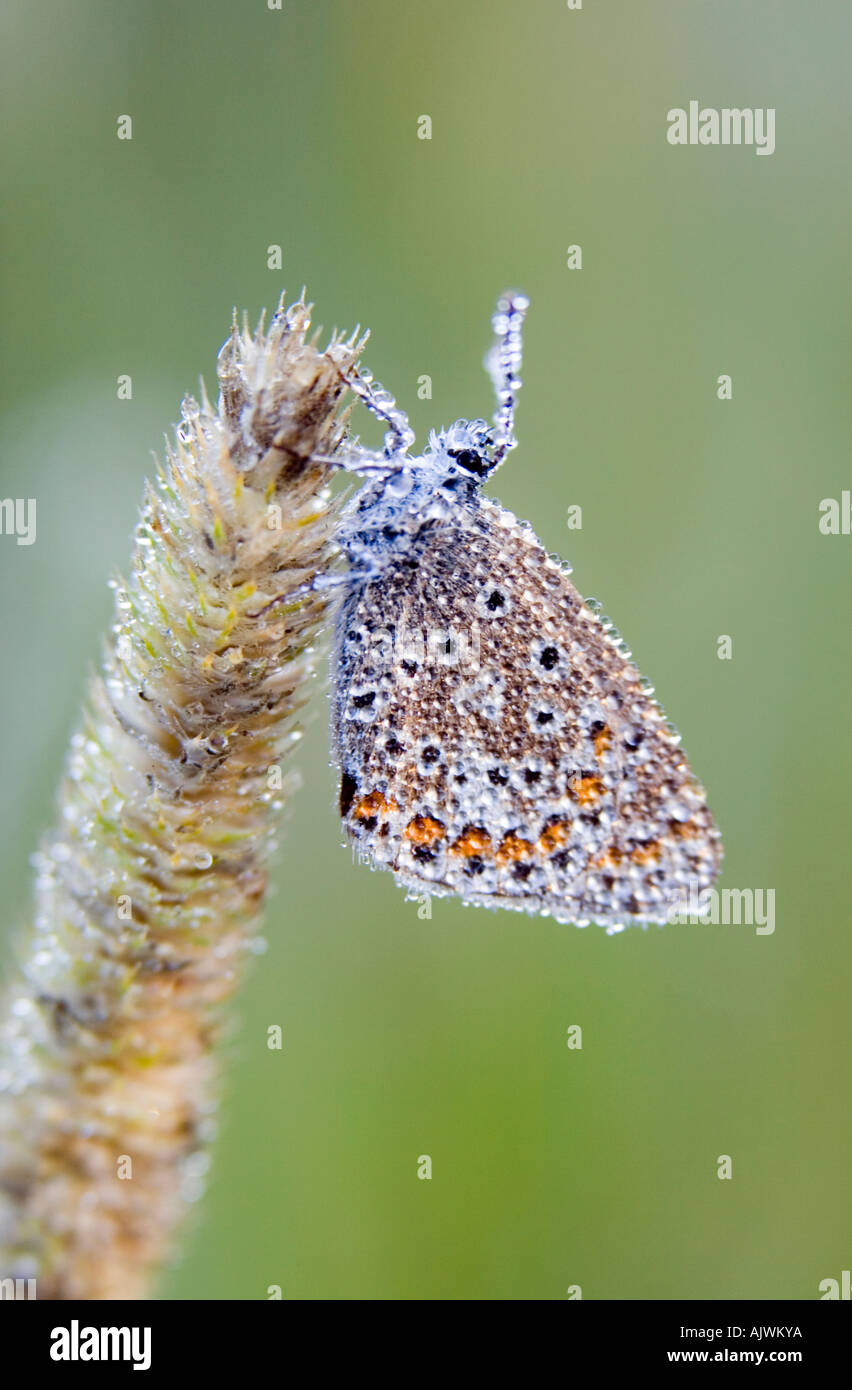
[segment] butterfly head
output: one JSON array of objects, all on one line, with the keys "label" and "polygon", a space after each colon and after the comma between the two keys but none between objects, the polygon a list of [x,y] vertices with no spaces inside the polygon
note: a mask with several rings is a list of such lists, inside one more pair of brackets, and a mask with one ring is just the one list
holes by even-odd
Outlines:
[{"label": "butterfly head", "polygon": [[462,480],[476,484],[481,483],[496,467],[500,460],[497,454],[493,429],[481,418],[473,421],[459,420],[447,430],[431,433],[427,457],[430,463],[441,473],[444,485]]}]

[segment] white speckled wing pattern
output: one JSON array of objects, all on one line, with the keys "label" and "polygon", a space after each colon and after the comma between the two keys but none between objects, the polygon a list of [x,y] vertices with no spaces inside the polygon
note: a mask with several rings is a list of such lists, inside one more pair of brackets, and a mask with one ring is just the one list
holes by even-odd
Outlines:
[{"label": "white speckled wing pattern", "polygon": [[339,617],[332,713],[332,742],[341,773],[340,809],[347,835],[410,890],[436,895],[457,894],[469,903],[549,914],[559,921],[607,926],[665,921],[688,888],[712,885],[721,859],[721,840],[700,787],[661,711],[641,685],[639,672],[528,527],[493,501],[480,497],[420,526],[399,561],[374,578],[349,585]]}]

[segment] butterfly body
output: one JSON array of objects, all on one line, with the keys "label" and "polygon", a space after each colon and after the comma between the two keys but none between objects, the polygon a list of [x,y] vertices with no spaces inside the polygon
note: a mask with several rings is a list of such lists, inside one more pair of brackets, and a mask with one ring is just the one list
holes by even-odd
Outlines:
[{"label": "butterfly body", "polygon": [[[480,492],[481,481],[501,459],[500,436],[481,421],[461,422],[432,437],[424,457],[411,460],[392,435],[384,456],[371,459],[375,475],[347,507],[339,537],[350,566],[338,615],[332,666],[332,748],[340,773],[340,814],[348,838],[413,893],[458,896],[467,903],[539,913],[582,926],[593,920],[613,931],[631,922],[665,922],[687,891],[712,885],[722,853],[718,831],[674,734],[618,638],[584,602],[562,565],[548,555],[530,528]],[[518,385],[512,368],[504,373],[511,387]]]}]

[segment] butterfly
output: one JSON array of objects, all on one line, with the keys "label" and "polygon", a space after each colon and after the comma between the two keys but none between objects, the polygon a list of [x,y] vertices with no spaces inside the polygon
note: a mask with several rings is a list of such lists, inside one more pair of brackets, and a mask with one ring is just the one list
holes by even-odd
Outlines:
[{"label": "butterfly", "polygon": [[409,454],[415,438],[405,414],[369,372],[353,369],[346,384],[387,427],[382,452],[349,445],[342,466],[367,480],[343,510],[337,540],[348,562],[338,609],[331,665],[331,741],[339,776],[339,809],[345,834],[374,867],[389,869],[411,895],[455,895],[468,904],[546,915],[581,926],[596,922],[613,933],[631,923],[667,922],[687,894],[712,885],[723,854],[719,832],[673,731],[618,635],[571,583],[568,568],[547,553],[529,526],[482,492],[482,485],[516,445],[514,422],[527,298],[507,291],[493,315],[494,343],[486,359],[498,402],[493,422],[461,420],[431,436],[422,457]]}]

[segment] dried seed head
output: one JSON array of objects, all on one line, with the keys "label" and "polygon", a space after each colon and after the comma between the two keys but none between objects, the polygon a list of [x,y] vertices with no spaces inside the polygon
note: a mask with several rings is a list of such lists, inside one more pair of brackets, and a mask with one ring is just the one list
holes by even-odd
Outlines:
[{"label": "dried seed head", "polygon": [[362,343],[335,337],[323,352],[307,337],[311,310],[303,298],[288,308],[281,303],[267,331],[234,327],[219,356],[219,406],[187,397],[157,485],[146,488],[129,579],[116,584],[115,622],[79,733],[73,739],[56,828],[37,855],[36,923],[0,1023],[0,1273],[37,1278],[39,1298],[126,1298],[140,1295],[185,1206],[198,1195],[215,1105],[211,1046],[219,1006],[240,980],[242,957],[252,948],[274,821],[286,790],[280,768],[313,666],[312,647],[328,601],[311,583],[331,563],[334,510],[324,487],[346,424],[339,407]]}]

